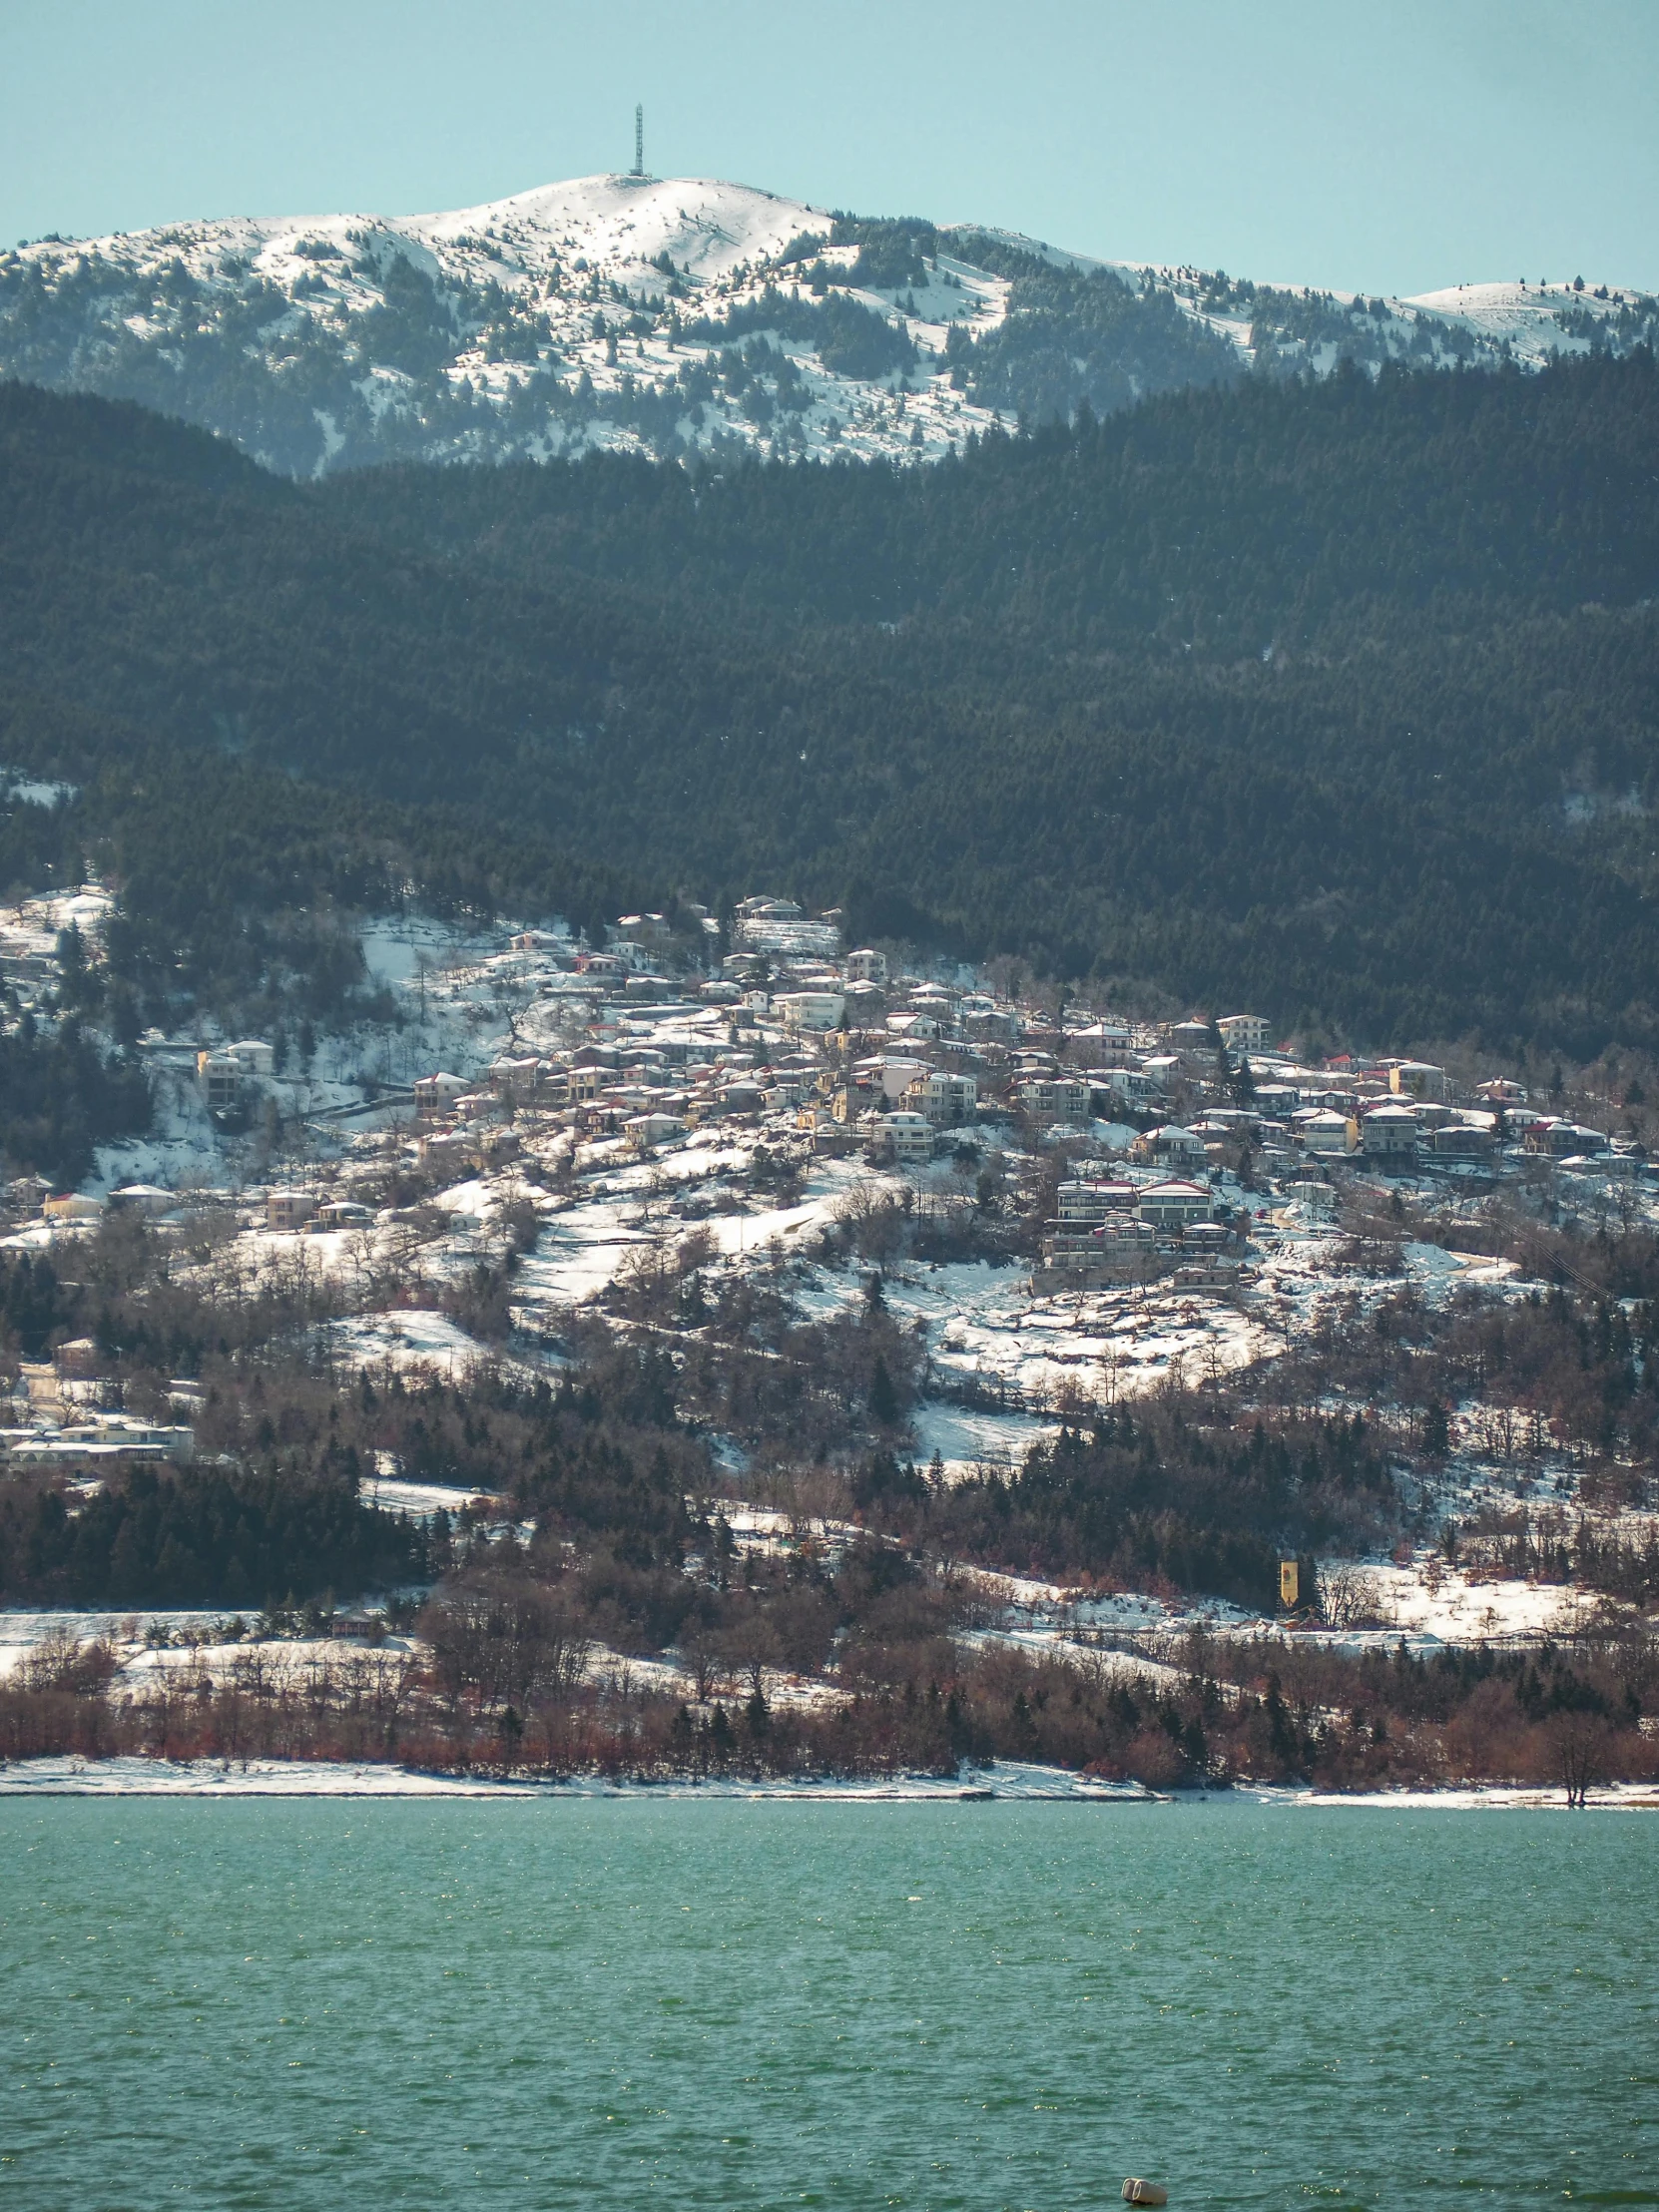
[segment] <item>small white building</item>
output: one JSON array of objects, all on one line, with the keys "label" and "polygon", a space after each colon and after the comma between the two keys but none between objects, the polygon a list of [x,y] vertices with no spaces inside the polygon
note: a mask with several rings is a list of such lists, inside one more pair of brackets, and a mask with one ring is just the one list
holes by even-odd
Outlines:
[{"label": "small white building", "polygon": [[326,1234],[366,1227],[373,1222],[374,1216],[370,1207],[354,1201],[336,1200],[319,1205],[305,1225],[308,1232],[315,1234]]},{"label": "small white building", "polygon": [[940,1069],[932,1069],[912,1080],[906,1091],[906,1099],[910,1108],[921,1113],[933,1127],[951,1127],[974,1119],[977,1102],[977,1084],[973,1077]]},{"label": "small white building", "polygon": [[1382,1106],[1366,1115],[1357,1132],[1360,1147],[1368,1159],[1398,1162],[1414,1158],[1418,1139],[1417,1123],[1414,1114],[1405,1106]]},{"label": "small white building", "polygon": [[1389,1070],[1389,1090],[1394,1097],[1425,1101],[1440,1101],[1444,1099],[1446,1083],[1444,1068],[1432,1064],[1407,1061],[1393,1064]]},{"label": "small white building", "polygon": [[1057,1219],[1064,1224],[1101,1224],[1116,1215],[1125,1219],[1132,1211],[1139,1195],[1137,1186],[1127,1183],[1071,1181],[1060,1185],[1056,1197]]},{"label": "small white building", "polygon": [[929,1072],[928,1063],[922,1060],[890,1053],[881,1055],[872,1061],[859,1063],[854,1072],[862,1086],[867,1077],[877,1086],[886,1102],[895,1103],[903,1099],[913,1084]]},{"label": "small white building", "polygon": [[132,1184],[113,1191],[108,1202],[111,1211],[135,1212],[150,1217],[162,1216],[174,1211],[180,1204],[178,1194],[159,1187],[145,1184]]},{"label": "small white building", "polygon": [[1346,1115],[1326,1108],[1303,1108],[1291,1116],[1293,1133],[1310,1155],[1342,1155],[1350,1151],[1358,1139]]},{"label": "small white building", "polygon": [[1126,1068],[1132,1053],[1132,1034],[1127,1026],[1101,1018],[1065,1033],[1066,1054],[1079,1065],[1094,1068]]},{"label": "small white building", "polygon": [[1143,1068],[1128,1065],[1110,1067],[1103,1074],[1113,1096],[1132,1109],[1145,1110],[1162,1089]]},{"label": "small white building", "polygon": [[45,1219],[59,1223],[93,1221],[102,1217],[104,1210],[103,1201],[94,1197],[72,1194],[49,1196],[43,1200],[42,1213]]},{"label": "small white building", "polygon": [[1475,1095],[1493,1110],[1522,1106],[1527,1103],[1528,1095],[1526,1087],[1513,1079],[1500,1077],[1483,1082],[1475,1086]]},{"label": "small white building", "polygon": [[1236,1056],[1265,1051],[1270,1041],[1270,1026],[1266,1017],[1253,1014],[1233,1014],[1218,1018],[1217,1026],[1230,1053]]},{"label": "small white building", "polygon": [[1162,1125],[1136,1138],[1132,1150],[1136,1158],[1151,1161],[1169,1168],[1201,1168],[1209,1161],[1205,1137],[1190,1128],[1179,1125]]},{"label": "small white building", "polygon": [[488,1073],[489,1086],[498,1097],[515,1101],[530,1099],[537,1091],[544,1065],[536,1056],[518,1057],[503,1056],[491,1063]]},{"label": "small white building", "polygon": [[1332,1183],[1306,1181],[1296,1184],[1293,1189],[1295,1201],[1305,1218],[1325,1221],[1335,1219],[1339,1204],[1339,1192]]},{"label": "small white building", "polygon": [[197,1053],[197,1074],[199,1087],[210,1114],[220,1116],[233,1114],[241,1107],[249,1080],[249,1074],[242,1061],[229,1051],[203,1050]]},{"label": "small white building", "polygon": [[297,1232],[309,1219],[315,1210],[316,1203],[312,1194],[296,1189],[278,1189],[269,1193],[267,1201],[267,1217],[269,1229],[281,1232]]},{"label": "small white building", "polygon": [[927,1162],[933,1157],[934,1128],[923,1113],[898,1111],[876,1117],[871,1130],[870,1145],[872,1153],[882,1153],[890,1149],[893,1158],[900,1165]]},{"label": "small white building", "polygon": [[624,1135],[629,1144],[637,1151],[648,1151],[686,1133],[687,1123],[680,1117],[660,1111],[628,1118],[624,1124]]},{"label": "small white building", "polygon": [[435,1118],[452,1110],[456,1101],[469,1091],[470,1086],[465,1079],[444,1070],[416,1079],[413,1087],[416,1118]]},{"label": "small white building", "polygon": [[795,1030],[831,1031],[839,1027],[843,1018],[845,1002],[843,994],[837,990],[800,990],[777,993],[772,1004],[787,1027]]},{"label": "small white building", "polygon": [[1020,1084],[1016,1094],[1021,1108],[1036,1120],[1046,1121],[1063,1120],[1082,1122],[1090,1117],[1091,1089],[1087,1081],[1066,1077],[1034,1077]]},{"label": "small white building", "polygon": [[842,964],[846,980],[881,985],[888,980],[888,964],[885,954],[870,948],[861,948],[847,954]]},{"label": "small white building", "polygon": [[1136,1210],[1140,1220],[1158,1228],[1182,1230],[1194,1223],[1210,1220],[1213,1209],[1212,1193],[1195,1183],[1177,1179],[1147,1186],[1140,1191]]}]

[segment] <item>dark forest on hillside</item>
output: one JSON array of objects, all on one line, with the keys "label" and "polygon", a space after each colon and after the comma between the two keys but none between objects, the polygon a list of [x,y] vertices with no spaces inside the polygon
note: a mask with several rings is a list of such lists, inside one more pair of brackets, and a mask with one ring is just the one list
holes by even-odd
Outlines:
[{"label": "dark forest on hillside", "polygon": [[1232,1000],[1377,1045],[1471,1032],[1576,1048],[1659,1041],[1653,846],[1659,380],[1645,355],[1521,373],[1360,375],[1166,396],[1109,419],[991,440],[933,469],[758,464],[692,471],[616,456],[496,469],[394,466],[299,489],[265,475],[225,445],[130,407],[0,385],[0,761],[82,787],[52,832],[8,833],[14,880],[96,857],[124,891],[115,973],[140,1006],[257,989],[273,966],[309,957],[292,915],[317,899],[373,903],[413,886],[439,906],[557,908],[584,922],[677,890],[716,904],[759,886],[848,908],[853,928],[976,957],[1019,952],[1044,972],[1174,1001]]}]

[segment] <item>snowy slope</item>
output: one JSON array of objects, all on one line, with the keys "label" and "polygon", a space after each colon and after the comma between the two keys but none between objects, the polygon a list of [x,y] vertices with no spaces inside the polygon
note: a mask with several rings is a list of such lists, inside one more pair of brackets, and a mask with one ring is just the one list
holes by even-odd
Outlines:
[{"label": "snowy slope", "polygon": [[1000,414],[1065,412],[1086,397],[1098,412],[1182,383],[1398,358],[1429,365],[1630,346],[1659,332],[1659,303],[1633,293],[1522,285],[1468,286],[1400,302],[1251,283],[1195,269],[1100,263],[998,230],[848,224],[797,201],[723,181],[599,176],[556,184],[471,209],[388,220],[370,215],[200,222],[81,243],[51,238],[0,256],[0,373],[136,399],[220,431],[269,464],[297,475],[395,457],[537,458],[610,446],[668,456],[695,450],[934,459]]},{"label": "snowy slope", "polygon": [[1566,282],[1532,284],[1517,282],[1460,285],[1415,296],[1404,305],[1472,334],[1478,341],[1508,347],[1515,359],[1538,365],[1555,353],[1588,352],[1598,343],[1620,350],[1654,336],[1654,299],[1604,283],[1591,286]]},{"label": "snowy slope", "polygon": [[650,283],[655,263],[666,253],[680,271],[704,281],[729,278],[739,270],[777,259],[795,236],[811,228],[828,229],[828,218],[802,204],[746,187],[714,181],[637,179],[630,176],[599,176],[556,184],[466,211],[411,218],[398,227],[404,235],[428,243],[436,254],[488,253],[478,240],[501,242],[507,266],[544,278],[563,255],[580,256],[612,276]]}]

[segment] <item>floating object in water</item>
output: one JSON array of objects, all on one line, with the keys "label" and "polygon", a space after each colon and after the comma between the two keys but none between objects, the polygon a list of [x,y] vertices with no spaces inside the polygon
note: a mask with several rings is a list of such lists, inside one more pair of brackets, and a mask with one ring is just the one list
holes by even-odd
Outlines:
[{"label": "floating object in water", "polygon": [[1122,2200],[1128,2204],[1152,2207],[1163,2207],[1168,2205],[1168,2190],[1161,2185],[1144,2179],[1131,2177],[1124,2180],[1122,2187]]}]

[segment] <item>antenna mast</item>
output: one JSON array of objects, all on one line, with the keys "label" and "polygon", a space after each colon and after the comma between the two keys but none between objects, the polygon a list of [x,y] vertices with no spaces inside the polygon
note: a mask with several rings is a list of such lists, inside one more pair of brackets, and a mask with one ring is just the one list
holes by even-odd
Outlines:
[{"label": "antenna mast", "polygon": [[637,178],[643,178],[645,174],[643,162],[643,104],[637,104],[635,118],[635,157],[631,175]]}]

